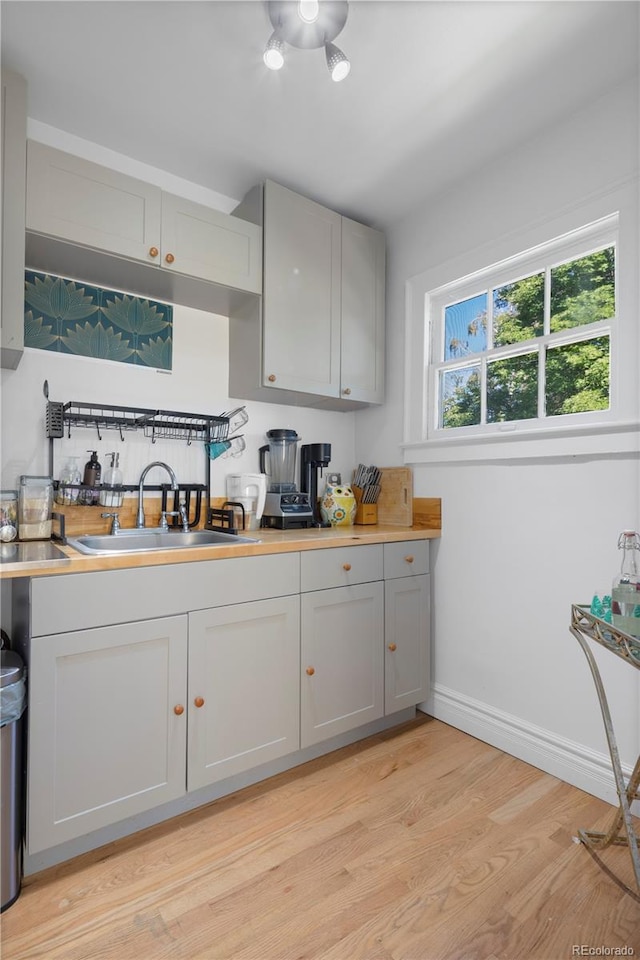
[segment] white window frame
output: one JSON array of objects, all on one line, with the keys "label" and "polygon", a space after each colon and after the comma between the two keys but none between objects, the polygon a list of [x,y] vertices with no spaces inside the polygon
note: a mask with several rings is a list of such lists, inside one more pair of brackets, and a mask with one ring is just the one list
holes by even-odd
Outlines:
[{"label": "white window frame", "polygon": [[[494,251],[521,250],[517,254],[488,260],[486,249],[475,251],[460,260],[466,264],[482,263],[479,269],[455,273],[456,263],[449,263],[413,278],[406,283],[405,426],[403,445],[405,463],[511,459],[638,452],[640,448],[640,393],[637,214],[633,208],[635,185],[618,192],[615,206],[610,195],[546,224],[537,225],[518,239],[508,238],[493,247]],[[554,265],[573,260],[612,244],[616,251],[616,318],[561,332],[564,343],[607,333],[611,338],[610,409],[545,418],[442,429],[437,427],[437,372],[442,366],[442,344],[433,342],[436,336],[444,336],[443,305],[460,301]],[[532,341],[497,349],[507,356],[531,351]],[[560,334],[539,336],[534,343],[559,342]],[[486,364],[486,354],[473,354],[459,360],[462,367],[481,356]],[[534,241],[525,246],[525,238]]]}]

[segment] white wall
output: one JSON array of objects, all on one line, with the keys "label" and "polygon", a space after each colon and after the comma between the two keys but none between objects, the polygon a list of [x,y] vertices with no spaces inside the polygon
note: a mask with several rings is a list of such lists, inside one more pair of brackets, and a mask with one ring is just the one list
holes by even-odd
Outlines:
[{"label": "white wall", "polygon": [[[594,592],[605,593],[620,565],[616,542],[621,529],[640,527],[640,474],[637,453],[618,456],[505,462],[413,464],[415,495],[443,497],[443,535],[433,552],[433,692],[424,709],[608,800],[615,798],[598,703],[584,655],[568,630],[571,602],[588,602]],[[467,180],[434,203],[418,209],[388,232],[388,399],[385,408],[358,413],[356,456],[369,462],[403,463],[404,342],[405,285],[414,275],[457,260],[479,260],[477,267],[491,264],[507,237],[581,204],[638,174],[638,88],[635,82],[611,91],[598,102]],[[598,650],[624,763],[631,767],[640,751],[640,673],[610,654]],[[637,302],[627,322],[638,323]],[[623,265],[638,273],[636,261]]]},{"label": "white wall", "polygon": [[[3,489],[14,489],[21,474],[48,474],[49,444],[45,437],[43,381],[48,380],[50,400],[126,405],[207,414],[221,414],[245,402],[228,396],[228,319],[177,305],[174,309],[173,371],[159,372],[131,365],[27,349],[17,370],[2,370],[1,395],[2,438],[0,483]],[[295,428],[304,443],[329,442],[332,446],[331,470],[350,478],[354,463],[355,414],[311,410],[266,403],[246,402],[249,421],[243,431],[247,448],[240,458],[217,460],[212,465],[212,495],[224,496],[226,473],[259,471],[258,447],[266,442],[265,432],[272,428]],[[136,483],[145,464],[158,458],[171,464],[181,482],[203,483],[205,466],[203,446],[175,440],[153,445],[140,434],[126,433],[124,443],[116,432],[104,433],[100,441],[95,430],[75,429],[71,438],[54,443],[54,473],[57,477],[67,455],[79,455],[81,467],[88,458],[87,450],[96,449],[104,470],[108,451],[118,450],[125,483]],[[29,137],[153,183],[169,191],[229,212],[237,202],[166,174],[45,125],[29,121]],[[162,471],[149,475],[149,483],[164,482]]]}]

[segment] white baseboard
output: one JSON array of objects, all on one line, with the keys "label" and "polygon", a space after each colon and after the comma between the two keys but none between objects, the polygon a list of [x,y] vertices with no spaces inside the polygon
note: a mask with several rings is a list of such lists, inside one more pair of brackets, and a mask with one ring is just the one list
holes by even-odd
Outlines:
[{"label": "white baseboard", "polygon": [[[610,757],[505,712],[439,684],[435,684],[427,701],[418,705],[418,709],[554,776],[616,806],[618,799]],[[623,765],[623,772],[627,782],[632,771],[630,767]],[[633,813],[640,816],[640,801],[632,806]]]}]

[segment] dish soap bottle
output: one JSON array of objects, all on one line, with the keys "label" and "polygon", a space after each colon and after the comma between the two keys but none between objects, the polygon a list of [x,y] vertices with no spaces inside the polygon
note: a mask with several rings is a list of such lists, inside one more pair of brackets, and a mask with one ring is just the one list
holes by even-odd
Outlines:
[{"label": "dish soap bottle", "polygon": [[110,489],[116,487],[121,487],[123,480],[122,472],[119,468],[119,453],[112,452],[106,455],[111,457],[111,463],[104,471],[103,485],[100,491],[99,498],[99,504],[106,506],[112,506],[121,507],[123,500],[123,493],[121,489]]},{"label": "dish soap bottle", "polygon": [[620,536],[618,542],[618,548],[623,550],[621,569],[619,574],[613,581],[611,597],[611,604],[613,625],[617,627],[624,632],[636,636],[640,636],[640,562],[639,558],[640,544],[640,536],[635,531],[624,531]]},{"label": "dish soap bottle", "polygon": [[83,483],[88,489],[81,490],[81,502],[88,505],[97,503],[99,492],[96,488],[100,485],[102,469],[97,457],[97,451],[86,451],[91,453],[91,459],[85,464],[83,478]]}]

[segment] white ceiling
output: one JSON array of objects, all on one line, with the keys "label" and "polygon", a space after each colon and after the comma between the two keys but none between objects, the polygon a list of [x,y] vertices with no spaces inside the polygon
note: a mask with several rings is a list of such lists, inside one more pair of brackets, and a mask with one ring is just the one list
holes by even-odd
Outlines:
[{"label": "white ceiling", "polygon": [[272,29],[262,0],[74,0],[3,0],[0,6],[3,64],[21,72],[28,80],[30,117],[239,200],[254,183],[269,177],[353,217],[383,227],[459,179],[638,72],[638,2],[586,0],[351,0],[347,25],[335,41],[352,60],[351,76],[337,85],[329,79],[322,50],[290,50],[285,68],[276,74],[263,67],[262,51]]}]

